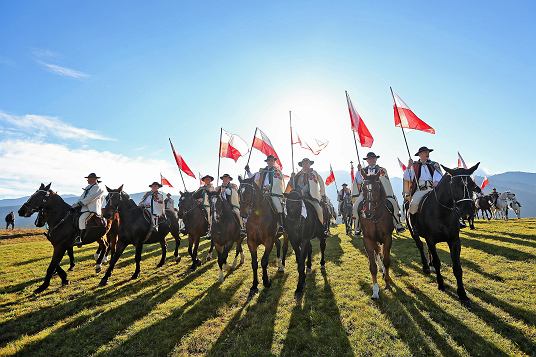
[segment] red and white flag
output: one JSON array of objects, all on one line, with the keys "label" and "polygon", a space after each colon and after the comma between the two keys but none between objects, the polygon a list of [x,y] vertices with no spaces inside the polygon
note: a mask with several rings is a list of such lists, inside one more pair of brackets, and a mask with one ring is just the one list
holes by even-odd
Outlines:
[{"label": "red and white flag", "polygon": [[370,132],[364,122],[362,118],[359,114],[355,109],[349,97],[348,93],[346,93],[347,103],[351,121],[351,128],[353,131],[358,133],[360,144],[363,147],[371,147],[374,140]]},{"label": "red and white flag", "polygon": [[330,175],[326,178],[325,183],[326,186],[328,186],[335,181],[335,178],[334,173],[330,164]]},{"label": "red and white flag", "polygon": [[253,148],[257,149],[266,155],[273,155],[276,159],[275,166],[282,170],[282,165],[280,160],[270,140],[267,136],[261,129],[257,128],[253,142]]},{"label": "red and white flag", "polygon": [[423,131],[428,133],[435,134],[435,130],[430,126],[419,118],[416,115],[402,99],[397,94],[393,92],[394,102],[394,114],[395,126],[405,128]]},{"label": "red and white flag", "polygon": [[222,129],[222,134],[220,146],[220,157],[233,159],[235,162],[242,156],[246,154],[249,150],[248,144],[242,139],[237,135],[228,133],[228,132]]},{"label": "red and white flag", "polygon": [[488,176],[485,176],[482,183],[480,188],[481,188],[482,191],[489,183],[489,181],[487,177]]},{"label": "red and white flag", "polygon": [[352,183],[354,182],[355,178],[354,167],[352,162],[351,164],[351,170],[350,175],[351,173],[351,179]]},{"label": "red and white flag", "polygon": [[458,153],[458,168],[462,168],[466,169],[468,168],[464,160],[459,152]]},{"label": "red and white flag", "polygon": [[163,186],[167,186],[173,188],[172,184],[170,182],[167,178],[163,177],[161,173],[160,174],[161,179],[161,183]]},{"label": "red and white flag", "polygon": [[403,172],[405,172],[407,168],[406,165],[403,164],[399,158],[397,158],[398,160],[398,162]]},{"label": "red and white flag", "polygon": [[173,155],[179,169],[188,175],[196,179],[195,175],[188,166],[184,160],[181,155],[176,152],[172,143],[170,139],[169,139]]},{"label": "red and white flag", "polygon": [[314,155],[318,155],[324,148],[326,148],[329,142],[317,139],[305,140],[300,136],[294,128],[292,128],[292,144],[299,144],[303,149],[311,151]]}]

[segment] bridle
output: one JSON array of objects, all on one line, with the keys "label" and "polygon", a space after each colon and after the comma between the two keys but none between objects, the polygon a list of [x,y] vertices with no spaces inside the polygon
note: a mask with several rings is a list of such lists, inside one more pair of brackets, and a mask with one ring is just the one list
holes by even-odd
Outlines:
[{"label": "bridle", "polygon": [[[364,208],[367,204],[366,210],[363,210],[363,217],[376,223],[383,217],[384,213],[383,211],[378,217],[377,214],[377,210],[382,204],[385,205],[385,203],[380,200],[374,200],[373,194],[373,185],[376,183],[381,193],[382,188],[381,182],[378,180],[364,180],[362,187],[363,196],[364,196],[363,204]],[[369,214],[365,213],[368,212]]]},{"label": "bridle", "polygon": [[41,193],[45,193],[45,195],[43,198],[43,203],[46,203],[47,200],[44,198],[49,197],[49,191],[41,189],[39,189],[34,192],[22,206],[26,208],[26,210],[30,211],[31,213],[30,215],[34,213],[39,211],[43,207],[30,207],[29,203],[36,194]]},{"label": "bridle", "polygon": [[[459,209],[458,204],[462,202],[473,201],[471,191],[468,184],[470,175],[466,174],[462,174],[452,175],[449,174],[450,179],[449,182],[449,190],[452,201],[448,202],[453,206],[448,206],[440,201],[437,195],[437,188],[439,185],[433,188],[434,195],[437,201],[442,207],[452,211],[456,211],[459,215]],[[463,185],[463,198],[456,200],[454,196],[452,187],[453,183],[453,178],[459,177]]]}]

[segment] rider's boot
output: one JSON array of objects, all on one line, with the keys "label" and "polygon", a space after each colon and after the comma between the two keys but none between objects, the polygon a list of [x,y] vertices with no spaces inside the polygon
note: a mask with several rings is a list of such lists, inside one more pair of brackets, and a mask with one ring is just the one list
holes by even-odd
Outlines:
[{"label": "rider's boot", "polygon": [[283,234],[285,232],[284,227],[284,213],[279,213],[279,225],[277,234]]}]

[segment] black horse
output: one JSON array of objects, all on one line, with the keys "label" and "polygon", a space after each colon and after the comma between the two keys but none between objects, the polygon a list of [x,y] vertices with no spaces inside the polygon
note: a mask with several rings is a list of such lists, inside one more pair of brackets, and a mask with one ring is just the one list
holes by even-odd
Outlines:
[{"label": "black horse", "polygon": [[[218,255],[219,277],[219,281],[223,283],[224,277],[223,270],[230,270],[235,268],[237,264],[237,256],[241,256],[240,264],[244,264],[244,256],[242,248],[242,243],[243,239],[240,235],[240,226],[232,207],[230,203],[217,192],[208,192],[211,205],[212,224],[211,227],[211,238]],[[233,264],[229,269],[227,262],[227,257],[234,243],[236,243],[236,252]]]},{"label": "black horse", "polygon": [[[295,295],[296,299],[300,299],[303,295],[306,273],[311,271],[312,249],[311,240],[318,236],[320,241],[321,259],[321,269],[325,269],[325,259],[324,255],[326,244],[326,240],[324,237],[325,225],[320,223],[315,209],[311,203],[304,199],[298,191],[294,190],[285,194],[287,215],[285,221],[285,227],[287,234],[295,253],[299,277]],[[303,217],[302,210],[304,204],[307,211],[306,218]],[[307,272],[305,267],[307,263]]]},{"label": "black horse", "polygon": [[351,199],[349,196],[345,196],[341,204],[341,215],[344,225],[345,223],[346,233],[347,235],[351,235],[352,233],[353,219],[352,214],[353,216]]},{"label": "black horse", "polygon": [[[41,228],[45,226],[48,218],[46,210],[42,209],[37,212],[38,213],[37,217],[34,223],[36,227]],[[68,271],[73,271],[75,266],[74,254],[72,245],[67,248],[67,253],[69,258],[70,264]],[[47,239],[49,238],[48,231],[43,233]]]},{"label": "black horse", "polygon": [[157,266],[160,267],[164,264],[166,256],[166,237],[170,231],[175,239],[177,248],[180,244],[179,222],[174,210],[166,210],[166,219],[159,222],[157,230],[153,229],[151,220],[153,219],[147,215],[144,209],[135,204],[135,203],[123,189],[123,184],[117,189],[111,189],[106,187],[108,194],[106,198],[106,204],[102,211],[105,218],[111,219],[116,212],[119,214],[119,236],[115,252],[111,259],[109,266],[100,282],[101,287],[106,285],[118,260],[126,247],[130,244],[135,245],[135,257],[136,267],[131,279],[138,279],[140,272],[140,265],[143,246],[145,244],[159,243],[162,250],[161,259]]},{"label": "black horse", "polygon": [[198,258],[198,250],[200,238],[208,233],[208,224],[207,215],[204,209],[198,201],[194,192],[181,192],[178,207],[178,217],[181,218],[185,226],[188,236],[188,252],[192,260],[191,270],[195,270],[202,263]]},{"label": "black horse", "polygon": [[435,188],[423,197],[418,212],[414,215],[408,215],[409,227],[420,253],[424,273],[430,273],[430,266],[425,255],[420,237],[424,237],[431,257],[431,261],[437,276],[438,290],[445,290],[443,278],[440,271],[440,262],[435,245],[440,242],[446,242],[449,246],[452,263],[453,271],[457,281],[457,293],[460,300],[464,303],[468,303],[469,299],[464,288],[462,277],[462,269],[460,260],[461,246],[461,241],[459,236],[460,228],[459,220],[470,213],[473,209],[472,202],[472,193],[481,190],[470,177],[478,167],[479,163],[469,169],[450,169],[442,166],[446,173]]},{"label": "black horse", "polygon": [[272,206],[271,195],[263,193],[255,182],[254,177],[245,179],[239,177],[240,185],[239,191],[241,216],[247,217],[246,227],[248,247],[252,258],[252,263],[253,280],[248,299],[252,298],[254,294],[258,292],[258,280],[257,271],[258,267],[257,250],[260,245],[264,245],[265,249],[261,261],[263,283],[264,287],[271,287],[271,282],[268,276],[268,270],[269,256],[275,243],[280,273],[284,271],[285,259],[288,247],[288,241],[285,236],[283,247],[283,257],[281,257],[281,244],[277,235],[279,220],[278,214]]},{"label": "black horse", "polygon": [[[56,272],[62,281],[62,285],[68,284],[67,273],[61,268],[60,263],[65,253],[73,244],[78,231],[78,217],[67,203],[58,195],[50,191],[51,184],[47,185],[41,184],[38,190],[33,194],[29,198],[18,211],[19,216],[29,217],[34,213],[42,210],[46,212],[47,217],[46,222],[50,228],[48,231],[48,239],[52,244],[54,249],[52,258],[47,270],[43,283],[34,292],[39,293],[45,290],[49,286],[52,276]],[[84,244],[88,244],[97,241],[103,246],[102,252],[97,263],[97,270],[100,266],[106,249],[106,243],[103,237],[106,232],[106,226],[94,226],[88,225],[82,240]]]}]

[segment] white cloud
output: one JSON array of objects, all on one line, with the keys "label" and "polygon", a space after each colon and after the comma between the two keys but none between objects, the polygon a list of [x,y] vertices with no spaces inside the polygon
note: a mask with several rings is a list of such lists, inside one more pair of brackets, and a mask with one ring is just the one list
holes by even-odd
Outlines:
[{"label": "white cloud", "polygon": [[82,79],[87,78],[90,76],[88,74],[71,68],[65,67],[59,65],[53,64],[38,60],[37,63],[38,63],[44,67],[49,71],[53,73],[57,74],[61,76],[77,79]]},{"label": "white cloud", "polygon": [[0,128],[5,131],[16,129],[32,136],[44,137],[47,136],[54,136],[62,139],[79,140],[113,140],[97,132],[88,129],[75,127],[55,117],[46,116],[40,115],[28,114],[21,116],[17,116],[0,111],[0,122],[4,122],[10,124],[12,128]]},{"label": "white cloud", "polygon": [[[71,149],[64,145],[48,143],[40,143],[28,140],[6,140],[0,142],[0,198],[19,197],[30,194],[35,191],[41,182],[45,183],[52,182],[52,188],[61,194],[81,194],[81,188],[87,184],[84,177],[92,171],[102,177],[103,183],[114,188],[124,183],[126,192],[132,193],[147,190],[147,186],[154,181],[158,181],[160,172],[174,184],[176,188],[165,190],[177,194],[179,187],[179,176],[176,167],[172,161],[149,159],[141,157],[131,157],[106,151],[100,151],[92,149]],[[197,180],[185,177],[190,189],[197,187]]]}]

